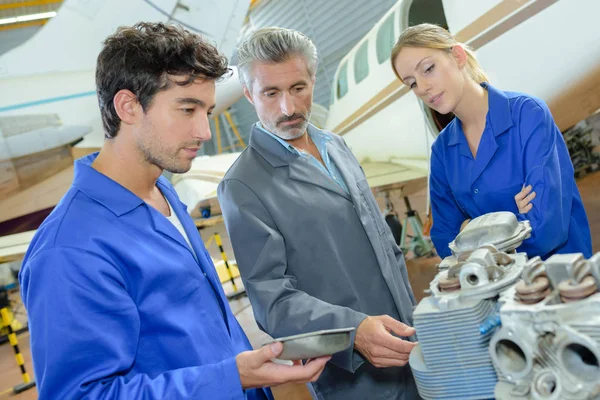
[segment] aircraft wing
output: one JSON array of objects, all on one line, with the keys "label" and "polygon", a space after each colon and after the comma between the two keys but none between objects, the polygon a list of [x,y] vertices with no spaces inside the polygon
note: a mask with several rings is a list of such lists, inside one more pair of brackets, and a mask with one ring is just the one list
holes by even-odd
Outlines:
[{"label": "aircraft wing", "polygon": [[59,122],[54,122],[58,117],[54,114],[42,115],[10,116],[4,117],[0,116],[0,161],[27,156],[28,155],[38,153],[65,145],[71,145],[82,139],[87,133],[91,132],[92,128],[86,125],[63,125]]},{"label": "aircraft wing", "polygon": [[198,157],[193,161],[192,168],[187,173],[179,175],[174,175],[171,181],[182,202],[188,206],[187,211],[194,219],[203,219],[202,210],[210,207],[211,214],[216,215],[221,213],[217,198],[217,188],[225,174],[241,153],[236,151],[235,153],[227,153],[211,156],[206,156]]},{"label": "aircraft wing", "polygon": [[25,254],[30,243],[36,231],[34,230],[11,235],[0,237],[0,263],[6,263],[22,259]]},{"label": "aircraft wing", "polygon": [[428,177],[428,171],[419,166],[413,165],[407,163],[387,162],[372,162],[368,161],[361,164],[368,181],[369,185],[375,193],[385,191],[402,189],[402,196],[408,196],[427,187]]}]

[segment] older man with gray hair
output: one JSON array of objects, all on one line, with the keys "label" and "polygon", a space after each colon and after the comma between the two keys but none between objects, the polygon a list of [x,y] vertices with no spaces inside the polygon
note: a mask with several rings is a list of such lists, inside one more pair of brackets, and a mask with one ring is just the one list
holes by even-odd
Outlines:
[{"label": "older man with gray hair", "polygon": [[352,344],[348,350],[335,354],[314,386],[320,399],[414,399],[419,397],[407,362],[413,346],[412,310],[415,301],[408,279],[404,258],[382,216],[361,167],[341,137],[319,129],[309,123],[317,65],[317,50],[309,38],[297,31],[273,27],[257,30],[238,48],[238,67],[245,95],[254,106],[260,120],[252,128],[249,145],[230,169],[219,186],[218,195],[237,261],[260,328],[275,338],[325,329],[355,327]]}]

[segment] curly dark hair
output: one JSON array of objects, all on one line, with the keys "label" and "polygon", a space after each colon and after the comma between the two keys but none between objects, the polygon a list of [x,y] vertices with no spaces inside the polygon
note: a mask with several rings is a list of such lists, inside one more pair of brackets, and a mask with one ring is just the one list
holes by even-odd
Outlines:
[{"label": "curly dark hair", "polygon": [[188,76],[187,80],[174,82],[184,86],[193,83],[197,78],[218,79],[230,74],[227,58],[218,52],[217,48],[203,38],[178,26],[161,23],[139,23],[131,27],[121,27],[104,41],[104,45],[97,59],[96,84],[99,105],[106,137],[111,138],[116,136],[120,128],[121,121],[115,109],[113,102],[114,97],[119,90],[127,89],[135,94],[144,111],[148,108],[155,94],[160,91],[168,89],[174,81],[168,78],[169,75]]}]

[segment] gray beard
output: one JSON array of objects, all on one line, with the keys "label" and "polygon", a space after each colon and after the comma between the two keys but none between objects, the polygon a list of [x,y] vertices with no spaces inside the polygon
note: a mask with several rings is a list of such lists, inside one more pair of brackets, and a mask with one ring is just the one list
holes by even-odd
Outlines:
[{"label": "gray beard", "polygon": [[306,131],[307,130],[308,122],[305,121],[300,124],[299,124],[293,127],[300,130],[295,133],[293,133],[285,130],[277,129],[273,132],[273,133],[279,137],[284,140],[293,140],[302,137]]},{"label": "gray beard", "polygon": [[[268,126],[265,126],[269,131],[284,140],[293,140],[302,137],[306,131],[309,123],[310,115],[310,111],[305,120],[300,123],[286,127],[289,129],[279,129],[276,125],[272,127]],[[293,133],[289,131],[298,129],[297,133]]]}]

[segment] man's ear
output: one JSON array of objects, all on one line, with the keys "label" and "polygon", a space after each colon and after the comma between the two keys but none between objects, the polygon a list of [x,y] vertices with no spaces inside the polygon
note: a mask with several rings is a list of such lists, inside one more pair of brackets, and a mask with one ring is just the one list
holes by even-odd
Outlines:
[{"label": "man's ear", "polygon": [[467,64],[468,58],[466,50],[460,45],[454,45],[451,50],[453,59],[456,61],[457,65],[460,69],[463,69]]},{"label": "man's ear", "polygon": [[249,90],[245,85],[243,88],[244,95],[251,104],[254,105],[251,94]]},{"label": "man's ear", "polygon": [[116,93],[113,99],[113,104],[115,108],[117,114],[123,123],[130,125],[134,124],[139,116],[140,112],[143,112],[141,105],[138,101],[137,96],[127,89],[123,89]]}]

